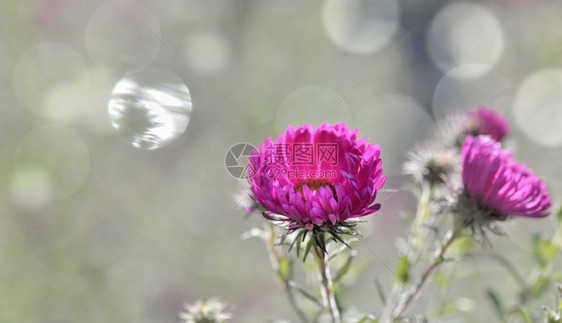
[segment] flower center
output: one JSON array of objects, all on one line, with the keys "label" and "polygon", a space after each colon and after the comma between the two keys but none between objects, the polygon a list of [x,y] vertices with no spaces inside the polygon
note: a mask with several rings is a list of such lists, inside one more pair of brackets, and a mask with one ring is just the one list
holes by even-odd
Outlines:
[{"label": "flower center", "polygon": [[308,180],[297,183],[294,187],[295,192],[301,192],[304,201],[304,197],[303,186],[306,185],[310,190],[315,191],[319,190],[320,187],[327,186],[331,189],[334,197],[337,202],[337,197],[335,188],[330,182],[326,180],[317,179],[311,180]]},{"label": "flower center", "polygon": [[454,166],[452,158],[448,154],[444,153],[435,153],[437,154],[427,162],[425,166],[424,175],[425,179],[432,183],[442,183],[445,181],[445,177],[450,174],[454,170]]}]

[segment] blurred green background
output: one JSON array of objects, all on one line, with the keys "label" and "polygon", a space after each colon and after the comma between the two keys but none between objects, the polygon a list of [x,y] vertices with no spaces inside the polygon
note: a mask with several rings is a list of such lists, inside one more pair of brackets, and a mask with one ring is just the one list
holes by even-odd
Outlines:
[{"label": "blurred green background", "polygon": [[[379,198],[384,208],[361,227],[366,242],[380,260],[362,245],[357,246],[363,270],[356,278],[347,301],[363,312],[378,313],[382,307],[373,282],[376,277],[389,289],[397,254],[415,198],[399,175],[406,150],[433,129],[434,121],[453,109],[464,110],[487,104],[512,121],[512,135],[505,145],[547,182],[558,203],[562,190],[562,18],[561,1],[443,1],[349,0],[304,1],[114,0],[0,0],[0,322],[178,322],[183,303],[216,296],[235,305],[234,322],[268,322],[278,318],[295,319],[270,269],[266,250],[258,240],[242,240],[239,235],[262,222],[261,216],[248,216],[236,204],[242,180],[232,177],[225,168],[224,157],[230,146],[242,141],[256,145],[267,136],[275,137],[289,124],[332,122],[345,122],[382,147],[383,165],[389,180]],[[412,309],[412,314],[457,298],[458,311],[444,316],[443,322],[493,322],[497,316],[485,296],[486,289],[493,288],[509,302],[515,302],[516,284],[497,263],[483,257],[460,262],[453,270],[459,278],[444,290],[430,286]],[[508,237],[491,237],[494,248],[477,248],[484,255],[499,253],[512,260],[524,276],[532,267],[531,232],[539,231],[548,238],[555,230],[555,217],[538,220],[518,219],[503,225]],[[553,305],[554,288],[536,305]]]}]

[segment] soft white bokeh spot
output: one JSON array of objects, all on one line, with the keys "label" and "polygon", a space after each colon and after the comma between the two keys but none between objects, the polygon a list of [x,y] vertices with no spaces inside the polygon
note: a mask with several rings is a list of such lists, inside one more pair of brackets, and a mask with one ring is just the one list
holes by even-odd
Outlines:
[{"label": "soft white bokeh spot", "polygon": [[471,299],[466,297],[461,297],[456,300],[456,305],[459,310],[470,313],[470,312],[474,311],[475,306],[475,302]]},{"label": "soft white bokeh spot", "polygon": [[[402,164],[405,160],[405,152],[412,147],[419,137],[410,135],[405,135],[405,132],[421,134],[432,126],[432,122],[431,118],[420,103],[409,97],[398,95],[385,95],[387,96],[378,97],[361,109],[357,115],[355,125],[359,130],[359,137],[367,137],[368,142],[381,145],[381,155],[384,161],[383,166],[386,174],[395,175],[401,174]],[[392,127],[386,127],[383,125],[392,125]]]},{"label": "soft white bokeh spot", "polygon": [[185,131],[189,122],[192,107],[189,91],[187,87],[180,78],[168,72],[154,69],[149,69],[142,72],[122,78],[113,88],[111,100],[108,105],[108,115],[113,126],[124,140],[137,148],[149,150],[156,149],[171,143]]},{"label": "soft white bokeh spot", "polygon": [[340,95],[331,89],[314,86],[310,86],[298,90],[288,95],[282,103],[277,113],[276,126],[277,132],[282,133],[288,125],[296,126],[307,123],[311,124],[314,127],[324,122],[335,123],[345,122],[350,128],[352,124],[352,115],[345,101]]},{"label": "soft white bokeh spot", "polygon": [[222,34],[215,32],[210,31],[195,33],[188,37],[185,43],[185,47],[184,52],[190,66],[192,66],[198,71],[204,73],[213,73],[218,71],[225,67],[228,61],[229,53],[229,49],[227,39]]},{"label": "soft white bokeh spot", "polygon": [[108,71],[115,74],[123,74],[136,72],[150,65],[156,57],[159,51],[161,43],[160,28],[158,21],[148,8],[135,1],[129,0],[113,0],[106,3],[93,13],[86,27],[84,39],[87,51],[94,61]]},{"label": "soft white bokeh spot", "polygon": [[562,70],[557,69],[555,70],[545,70],[537,72],[531,75],[523,81],[518,90],[514,101],[513,112],[517,124],[522,131],[532,140],[543,145],[550,146],[557,146],[562,145]]},{"label": "soft white bokeh spot", "polygon": [[24,196],[29,199],[47,201],[64,199],[72,195],[83,186],[88,176],[90,168],[90,155],[88,147],[77,133],[65,127],[58,125],[44,125],[32,130],[19,142],[14,155],[14,171],[12,183],[12,191],[17,200],[24,201]]},{"label": "soft white bokeh spot", "polygon": [[322,18],[325,30],[330,39],[339,47],[346,51],[357,54],[367,54],[379,50],[389,43],[397,32],[399,25],[399,17],[400,11],[397,1],[393,0],[326,0],[323,7]]},{"label": "soft white bokeh spot", "polygon": [[[52,95],[52,91],[62,84],[81,83],[85,89],[89,87],[89,78],[88,69],[82,57],[72,48],[63,44],[52,42],[44,42],[34,46],[23,53],[14,67],[12,80],[14,93],[23,107],[38,116],[51,119],[64,119],[73,112],[66,107],[46,104],[46,96]],[[69,92],[57,93],[59,100],[70,100],[74,94]]]},{"label": "soft white bokeh spot", "polygon": [[462,65],[473,64],[474,68],[467,73],[457,75],[457,77],[470,78],[479,77],[488,72],[498,61],[504,51],[505,39],[503,28],[494,14],[483,5],[465,2],[457,2],[444,7],[433,20],[429,29],[427,39],[427,46],[430,57],[433,61],[443,72],[447,72],[451,69]]},{"label": "soft white bokeh spot", "polygon": [[45,95],[44,104],[47,111],[60,111],[60,117],[56,121],[69,125],[85,126],[89,129],[94,130],[99,133],[105,133],[111,129],[107,121],[106,111],[100,107],[105,107],[111,94],[111,90],[115,83],[114,79],[110,77],[99,68],[90,68],[89,79],[83,77],[74,82],[68,81],[63,82],[53,85],[50,91]]},{"label": "soft white bokeh spot", "polygon": [[469,65],[465,65],[455,68],[444,75],[438,83],[435,89],[433,99],[433,112],[436,118],[440,118],[452,111],[468,111],[482,106],[486,106],[506,115],[510,107],[511,95],[511,85],[507,79],[503,76],[494,71],[489,72],[477,79],[471,79],[462,77],[462,75],[470,74],[474,68],[479,69],[479,66]]}]

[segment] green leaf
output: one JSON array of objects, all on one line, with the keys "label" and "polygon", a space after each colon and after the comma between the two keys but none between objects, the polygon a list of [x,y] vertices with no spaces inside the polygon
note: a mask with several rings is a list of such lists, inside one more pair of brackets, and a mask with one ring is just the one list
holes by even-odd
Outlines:
[{"label": "green leaf", "polygon": [[[300,258],[301,248],[301,244],[303,240],[301,237],[301,235],[299,235],[296,240],[296,248],[297,258]],[[304,236],[304,232],[302,235],[303,236]]]},{"label": "green leaf", "polygon": [[551,241],[543,240],[543,244],[542,249],[543,247],[543,254],[544,258],[548,263],[548,261],[552,261],[555,258],[556,254],[556,248],[554,244]]},{"label": "green leaf", "polygon": [[294,239],[291,244],[288,251],[289,253],[295,245],[296,243],[297,251],[297,256],[299,252],[298,248],[299,249],[301,238],[305,231],[303,231],[301,230]]},{"label": "green leaf", "polygon": [[282,257],[279,262],[279,274],[281,278],[285,281],[288,280],[291,274],[291,265],[289,259],[286,257]]},{"label": "green leaf", "polygon": [[350,249],[344,244],[343,244],[336,249],[330,253],[329,260],[331,260],[335,258],[344,251]]},{"label": "green leaf", "polygon": [[491,291],[490,289],[486,291],[486,293],[498,315],[499,318],[502,319],[505,313],[502,305],[499,298],[496,293],[492,290]]},{"label": "green leaf", "polygon": [[345,263],[342,266],[338,271],[334,279],[333,280],[337,282],[338,281],[347,273],[351,265],[352,261],[355,256],[355,252],[352,251],[348,256]]},{"label": "green leaf", "polygon": [[377,323],[378,321],[377,319],[370,315],[362,318],[358,321],[356,322],[359,323]]},{"label": "green leaf", "polygon": [[375,285],[378,295],[380,298],[383,305],[386,304],[386,298],[383,287],[378,279],[375,279]]},{"label": "green leaf", "polygon": [[[324,233],[322,232],[318,233],[314,233],[313,235],[313,238],[315,246],[315,250],[320,258],[321,255],[322,257],[321,253],[326,254],[328,254],[326,247],[326,242],[324,238]],[[317,249],[318,247],[319,249],[319,250]]]},{"label": "green leaf", "polygon": [[562,273],[560,272],[556,273],[551,274],[551,280],[554,281],[562,281]]},{"label": "green leaf", "polygon": [[442,290],[446,290],[449,287],[450,283],[450,279],[444,274],[440,271],[438,271],[434,274],[433,279],[435,286]]},{"label": "green leaf", "polygon": [[442,316],[451,314],[456,312],[458,309],[456,300],[450,300],[445,302],[436,309],[436,312],[438,316]]},{"label": "green leaf", "polygon": [[557,214],[557,218],[559,223],[562,223],[562,206],[560,206],[558,211]]},{"label": "green leaf", "polygon": [[525,323],[532,323],[531,318],[528,312],[528,311],[523,308],[519,308],[519,313],[522,317]]},{"label": "green leaf", "polygon": [[556,255],[556,248],[552,242],[547,240],[542,239],[539,234],[533,234],[533,248],[535,260],[541,265],[544,266],[549,262],[553,260]]},{"label": "green leaf", "polygon": [[465,254],[469,252],[473,249],[474,243],[474,238],[469,236],[463,236],[456,239],[455,240],[450,248],[451,248],[451,253],[456,255],[460,255]]},{"label": "green leaf", "polygon": [[547,288],[549,283],[550,283],[550,279],[546,278],[541,278],[535,281],[534,281],[529,292],[530,295],[534,296],[538,296],[545,292],[546,288]]},{"label": "green leaf", "polygon": [[399,259],[396,270],[396,275],[400,283],[408,284],[409,280],[409,264],[407,256],[403,256]]},{"label": "green leaf", "polygon": [[332,237],[336,240],[340,242],[344,245],[350,249],[351,249],[351,246],[344,240],[340,237],[339,233],[332,229],[329,229],[328,232],[331,236]]},{"label": "green leaf", "polygon": [[303,262],[305,262],[308,255],[310,251],[313,244],[312,238],[311,240],[310,238],[305,248],[305,249],[303,257]]},{"label": "green leaf", "polygon": [[319,305],[319,306],[323,306],[321,302],[313,295],[292,281],[290,281],[289,284],[292,288],[296,289],[300,294],[309,300]]}]

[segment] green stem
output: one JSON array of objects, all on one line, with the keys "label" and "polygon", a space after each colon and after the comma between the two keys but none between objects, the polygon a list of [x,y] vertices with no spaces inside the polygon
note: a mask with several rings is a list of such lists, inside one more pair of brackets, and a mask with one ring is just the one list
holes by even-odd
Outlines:
[{"label": "green stem", "polygon": [[461,229],[455,229],[451,235],[442,246],[437,257],[436,257],[432,263],[424,272],[420,280],[410,291],[399,303],[395,309],[392,316],[393,320],[398,319],[404,312],[412,301],[435,271],[444,261],[444,257],[446,252],[453,243],[460,235]]},{"label": "green stem", "polygon": [[327,310],[330,316],[332,323],[341,323],[341,316],[338,309],[335,297],[332,278],[331,279],[330,267],[328,259],[328,255],[326,254],[315,245],[315,252],[314,252],[316,260],[317,261],[320,275],[321,290],[323,299]]},{"label": "green stem", "polygon": [[419,252],[425,239],[427,238],[424,233],[423,226],[426,222],[430,214],[430,203],[433,196],[433,187],[429,185],[424,185],[422,188],[422,192],[414,220],[411,227],[410,238],[411,251],[408,257],[410,262],[415,262],[419,256]]}]

